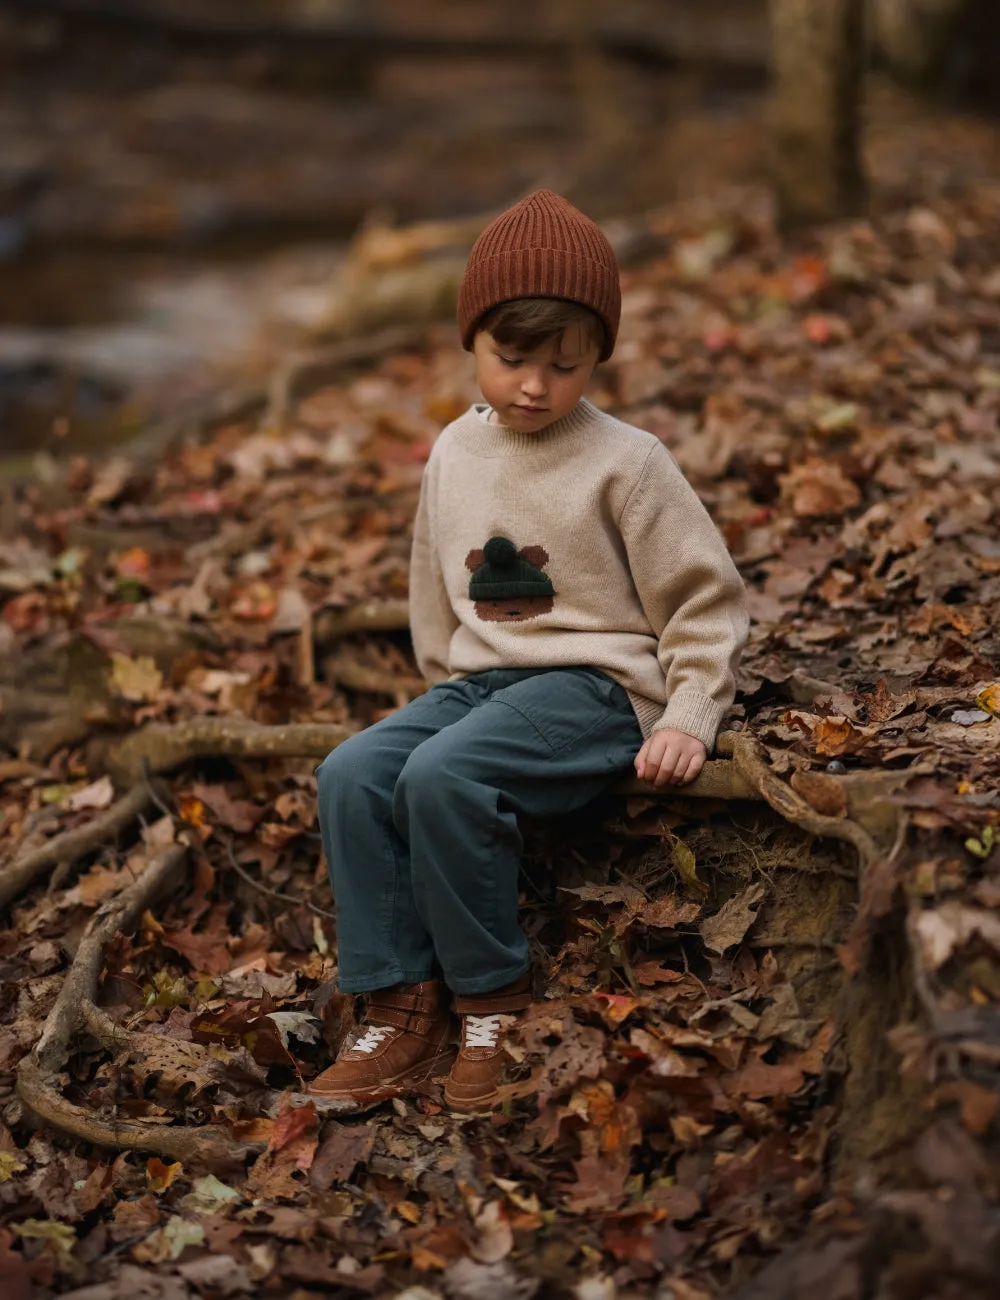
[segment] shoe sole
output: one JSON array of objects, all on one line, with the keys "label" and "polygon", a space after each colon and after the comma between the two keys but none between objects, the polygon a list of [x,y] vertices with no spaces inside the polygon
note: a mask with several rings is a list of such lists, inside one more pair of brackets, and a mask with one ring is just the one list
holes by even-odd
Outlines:
[{"label": "shoe sole", "polygon": [[327,1091],[329,1090],[308,1088],[306,1093],[323,1099],[355,1102],[359,1110],[371,1108],[394,1096],[399,1096],[402,1088],[408,1085],[422,1083],[438,1075],[448,1073],[457,1054],[455,1049],[439,1054],[421,1066],[419,1074],[410,1070],[382,1081],[375,1088]]},{"label": "shoe sole", "polygon": [[474,1116],[487,1116],[503,1104],[503,1098],[496,1095],[488,1095],[481,1098],[469,1099],[457,1099],[450,1097],[446,1088],[445,1093],[445,1103],[453,1113]]}]

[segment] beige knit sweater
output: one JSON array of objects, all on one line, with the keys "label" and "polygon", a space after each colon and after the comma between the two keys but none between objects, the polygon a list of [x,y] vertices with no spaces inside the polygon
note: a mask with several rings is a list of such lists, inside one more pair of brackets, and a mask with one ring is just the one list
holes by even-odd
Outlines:
[{"label": "beige knit sweater", "polygon": [[489,408],[477,404],[443,430],[432,450],[422,482],[411,561],[410,606],[413,643],[419,668],[431,684],[490,669],[584,665],[602,670],[626,688],[645,738],[661,727],[675,728],[701,739],[710,751],[721,721],[735,696],[734,672],[748,632],[744,585],[714,524],[669,452],[653,435],[622,422],[583,400],[565,417],[537,433],[523,433],[488,422]]}]

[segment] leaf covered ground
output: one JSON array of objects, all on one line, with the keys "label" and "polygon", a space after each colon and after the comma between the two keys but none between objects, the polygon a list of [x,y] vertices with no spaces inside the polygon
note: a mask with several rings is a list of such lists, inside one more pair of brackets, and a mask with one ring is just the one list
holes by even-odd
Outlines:
[{"label": "leaf covered ground", "polygon": [[[997,1066],[1000,1061],[1000,877],[993,843],[1000,805],[1000,187],[981,180],[789,243],[778,238],[760,193],[650,215],[663,252],[626,272],[621,342],[596,382],[594,400],[663,438],[713,513],[748,583],[754,627],[730,724],[759,738],[775,771],[821,815],[846,817],[845,784],[897,772],[901,832],[860,882],[851,850],[793,827],[759,803],[610,796],[571,822],[528,826],[522,897],[540,997],[517,1035],[522,1078],[494,1119],[452,1118],[436,1086],[363,1117],[326,1114],[300,1096],[354,1023],[354,1001],[337,992],[333,907],[318,841],[312,760],[203,759],[175,773],[142,824],[14,902],[0,940],[0,1288],[10,1299],[354,1294],[467,1297],[797,1297],[820,1285],[837,1298],[989,1295],[998,1262]],[[475,397],[470,367],[444,325],[424,341],[303,396],[282,425],[236,420],[148,467],[124,457],[71,463],[66,485],[8,488],[4,497],[0,632],[6,661],[0,841],[9,861],[108,808],[116,793],[102,763],[117,742],[145,724],[236,713],[261,723],[368,724],[421,690],[405,630],[345,633],[340,616],[367,603],[405,599],[410,525],[422,466],[438,429]],[[13,1088],[91,916],[181,835],[193,846],[170,894],[104,950],[98,1006],[134,1036],[114,1049],[81,1034],[59,1083],[69,1100],[110,1120],[220,1128],[261,1151],[249,1164],[107,1151],[38,1126]]]}]

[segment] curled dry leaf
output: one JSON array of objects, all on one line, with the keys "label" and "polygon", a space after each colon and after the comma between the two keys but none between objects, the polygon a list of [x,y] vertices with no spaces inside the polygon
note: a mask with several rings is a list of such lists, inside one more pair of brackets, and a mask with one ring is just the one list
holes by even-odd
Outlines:
[{"label": "curled dry leaf", "polygon": [[812,740],[818,754],[833,757],[856,753],[863,749],[870,743],[871,734],[868,730],[857,727],[847,717],[822,717],[812,731]]}]

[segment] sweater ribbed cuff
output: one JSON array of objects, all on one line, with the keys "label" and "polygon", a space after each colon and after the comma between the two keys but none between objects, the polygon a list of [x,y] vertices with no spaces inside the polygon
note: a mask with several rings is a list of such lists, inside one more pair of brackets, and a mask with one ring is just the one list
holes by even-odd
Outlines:
[{"label": "sweater ribbed cuff", "polygon": [[723,718],[728,710],[728,706],[720,704],[709,696],[693,691],[678,691],[672,695],[661,718],[653,727],[653,731],[665,728],[672,728],[695,737],[704,743],[709,754],[713,751],[715,739]]}]

